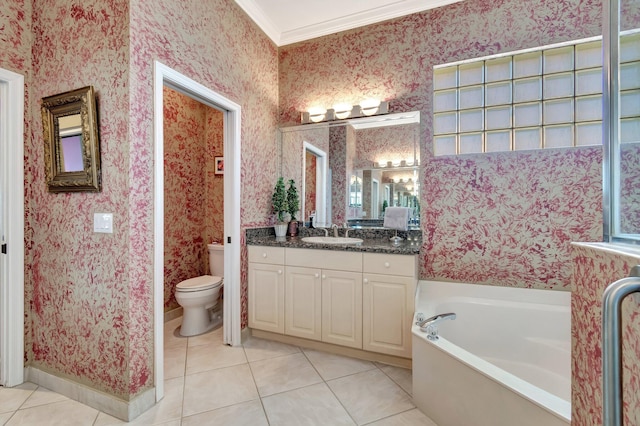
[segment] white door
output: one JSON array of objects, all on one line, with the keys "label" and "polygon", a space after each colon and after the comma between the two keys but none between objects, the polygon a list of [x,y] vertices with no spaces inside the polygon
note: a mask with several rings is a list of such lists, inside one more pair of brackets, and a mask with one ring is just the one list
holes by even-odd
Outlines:
[{"label": "white door", "polygon": [[155,353],[154,357],[155,371],[154,378],[157,402],[164,396],[164,354],[163,347],[164,313],[164,168],[163,103],[163,87],[166,85],[203,103],[222,111],[224,115],[224,157],[225,161],[224,198],[224,230],[225,240],[224,267],[225,275],[224,279],[225,293],[223,311],[223,342],[235,346],[241,344],[240,244],[240,202],[241,196],[240,179],[241,127],[240,123],[241,111],[240,106],[191,79],[156,61],[154,67],[154,161],[155,165],[154,178],[154,338]]},{"label": "white door", "polygon": [[0,385],[10,387],[23,383],[24,333],[24,161],[23,157],[24,147],[24,76],[0,68],[0,242],[2,249],[0,256]]}]

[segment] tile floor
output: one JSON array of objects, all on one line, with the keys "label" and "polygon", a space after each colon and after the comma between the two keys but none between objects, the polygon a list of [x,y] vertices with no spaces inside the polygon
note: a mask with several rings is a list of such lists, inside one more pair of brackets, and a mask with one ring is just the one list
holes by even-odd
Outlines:
[{"label": "tile floor", "polygon": [[165,323],[165,397],[161,402],[130,423],[126,423],[106,414],[31,383],[26,383],[15,388],[0,388],[0,426],[29,425],[99,426],[128,424],[139,425],[189,426],[214,425],[376,425],[380,426],[415,425],[437,426],[416,408],[411,399],[412,379],[410,370],[344,357],[250,337],[243,347],[230,347],[222,344],[222,327],[204,335],[188,338],[178,337],[177,332],[181,318]]}]

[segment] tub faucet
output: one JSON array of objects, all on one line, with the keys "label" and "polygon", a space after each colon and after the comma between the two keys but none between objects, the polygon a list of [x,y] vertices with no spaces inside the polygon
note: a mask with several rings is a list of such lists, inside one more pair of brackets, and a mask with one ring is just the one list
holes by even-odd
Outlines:
[{"label": "tub faucet", "polygon": [[419,317],[416,323],[420,328],[420,330],[427,333],[427,339],[434,341],[439,339],[438,332],[437,324],[442,321],[449,319],[453,320],[457,318],[455,313],[445,313],[443,314],[439,314],[426,319],[423,319]]},{"label": "tub faucet", "polygon": [[331,228],[333,231],[334,237],[338,238],[338,226],[337,224],[333,224],[332,223]]}]

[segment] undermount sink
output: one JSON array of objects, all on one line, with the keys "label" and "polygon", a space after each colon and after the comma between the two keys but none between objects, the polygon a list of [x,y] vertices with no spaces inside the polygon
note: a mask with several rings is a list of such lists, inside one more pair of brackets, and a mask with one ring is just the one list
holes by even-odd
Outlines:
[{"label": "undermount sink", "polygon": [[334,237],[316,236],[311,237],[303,237],[302,241],[307,243],[324,244],[358,244],[363,242],[363,240],[359,238],[345,237]]}]

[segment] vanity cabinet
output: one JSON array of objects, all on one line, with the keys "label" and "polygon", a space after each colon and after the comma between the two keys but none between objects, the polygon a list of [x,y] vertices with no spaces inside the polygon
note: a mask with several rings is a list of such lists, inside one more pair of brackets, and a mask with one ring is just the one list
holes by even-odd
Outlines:
[{"label": "vanity cabinet", "polygon": [[248,253],[249,266],[248,271],[248,323],[249,327],[277,333],[284,333],[285,329],[284,322],[284,297],[285,293],[284,256],[284,248],[276,247],[248,246]]},{"label": "vanity cabinet", "polygon": [[286,248],[285,257],[287,280],[285,294],[285,334],[362,349],[362,253]]},{"label": "vanity cabinet", "polygon": [[362,345],[362,273],[328,270],[323,270],[322,277],[322,341],[329,343],[361,349]]},{"label": "vanity cabinet", "polygon": [[414,308],[414,299],[416,284],[416,256],[393,255],[374,253],[363,253],[363,349],[369,351],[404,357],[411,357],[411,325]]},{"label": "vanity cabinet", "polygon": [[416,283],[416,256],[404,255],[273,247],[249,246],[249,327],[274,333],[405,358],[411,358],[411,338],[410,334]]},{"label": "vanity cabinet", "polygon": [[321,340],[322,336],[322,302],[321,269],[287,266],[285,280],[285,326],[284,333],[288,335],[300,337],[315,340]]}]

